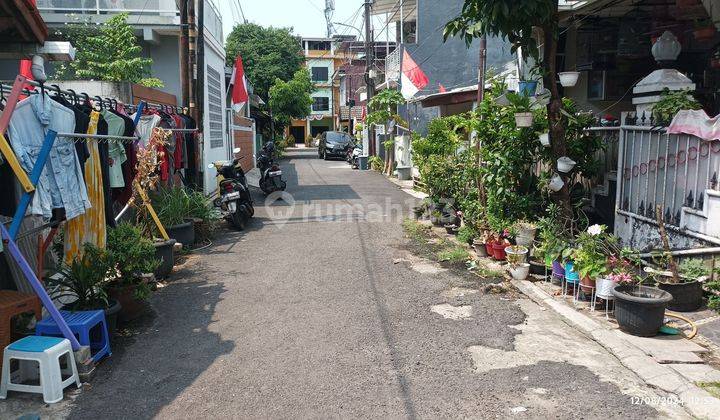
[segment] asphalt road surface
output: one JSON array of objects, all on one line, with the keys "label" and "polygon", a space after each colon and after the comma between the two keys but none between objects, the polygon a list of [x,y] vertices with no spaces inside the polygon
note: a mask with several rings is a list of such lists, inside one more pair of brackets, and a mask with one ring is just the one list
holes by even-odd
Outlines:
[{"label": "asphalt road surface", "polygon": [[644,385],[601,348],[526,299],[488,293],[460,276],[411,256],[400,222],[414,199],[376,172],[351,170],[343,161],[320,161],[314,151],[293,150],[282,163],[290,197],[267,206],[259,193],[256,216],[245,232],[222,230],[212,247],[194,254],[176,272],[172,281],[151,298],[152,315],[135,328],[135,336],[121,338],[118,351],[102,365],[90,386],[55,409],[55,415],[76,418],[358,418],[647,418],[682,415],[631,401],[631,395],[653,395]]}]

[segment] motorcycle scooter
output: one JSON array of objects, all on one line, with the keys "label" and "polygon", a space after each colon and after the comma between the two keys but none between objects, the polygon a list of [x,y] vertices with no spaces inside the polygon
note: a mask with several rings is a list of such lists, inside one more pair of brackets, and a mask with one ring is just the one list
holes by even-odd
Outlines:
[{"label": "motorcycle scooter", "polygon": [[[223,160],[214,162],[208,165],[210,169],[215,168],[217,172],[216,179],[218,187],[218,196],[214,201],[214,205],[220,209],[224,218],[228,220],[235,228],[241,230],[245,228],[247,222],[254,214],[253,202],[250,193],[245,174],[239,162],[242,157],[236,157],[231,161]],[[235,148],[232,153],[236,155],[241,151],[240,148]]]}]

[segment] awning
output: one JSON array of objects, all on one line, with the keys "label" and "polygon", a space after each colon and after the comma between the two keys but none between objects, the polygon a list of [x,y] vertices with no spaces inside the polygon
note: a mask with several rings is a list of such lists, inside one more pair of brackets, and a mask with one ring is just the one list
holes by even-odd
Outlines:
[{"label": "awning", "polygon": [[48,34],[48,29],[36,6],[32,4],[31,0],[2,0],[0,3],[0,43],[22,43],[43,44],[47,38]]}]

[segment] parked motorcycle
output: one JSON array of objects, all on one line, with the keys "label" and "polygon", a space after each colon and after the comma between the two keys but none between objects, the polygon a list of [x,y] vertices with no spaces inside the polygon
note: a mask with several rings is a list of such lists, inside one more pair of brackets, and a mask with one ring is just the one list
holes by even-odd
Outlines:
[{"label": "parked motorcycle", "polygon": [[284,191],[286,187],[286,182],[282,180],[282,171],[278,165],[274,162],[274,153],[275,149],[274,142],[270,141],[263,146],[258,156],[257,162],[261,177],[259,183],[260,189],[266,194],[270,194],[276,191]]},{"label": "parked motorcycle", "polygon": [[[237,157],[231,161],[224,160],[214,162],[208,165],[209,168],[215,168],[217,172],[216,178],[218,187],[218,196],[214,201],[214,205],[220,208],[225,218],[236,228],[240,230],[244,229],[248,220],[254,215],[254,210],[253,203],[245,174],[239,162],[242,157]],[[232,153],[236,155],[241,151],[240,148],[235,148]]]},{"label": "parked motorcycle", "polygon": [[362,143],[358,141],[354,145],[350,150],[348,154],[348,162],[354,170],[359,167],[359,158],[363,152]]}]

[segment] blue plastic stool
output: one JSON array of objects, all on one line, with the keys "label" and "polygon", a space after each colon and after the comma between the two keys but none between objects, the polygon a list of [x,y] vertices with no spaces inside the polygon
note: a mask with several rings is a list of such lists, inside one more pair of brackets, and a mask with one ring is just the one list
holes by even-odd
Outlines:
[{"label": "blue plastic stool", "polygon": [[[111,355],[109,335],[104,313],[101,309],[91,311],[60,311],[60,313],[68,325],[70,329],[75,335],[81,345],[90,347],[93,361],[98,362],[102,357]],[[63,337],[62,333],[55,322],[50,316],[37,323],[35,330],[37,336],[48,336]],[[97,333],[98,328],[100,330],[98,335]]]}]

